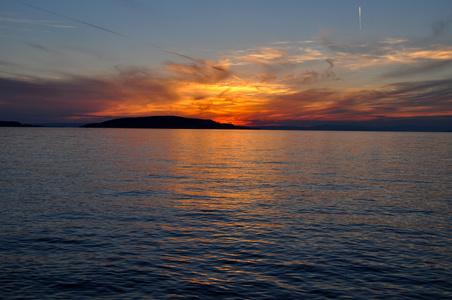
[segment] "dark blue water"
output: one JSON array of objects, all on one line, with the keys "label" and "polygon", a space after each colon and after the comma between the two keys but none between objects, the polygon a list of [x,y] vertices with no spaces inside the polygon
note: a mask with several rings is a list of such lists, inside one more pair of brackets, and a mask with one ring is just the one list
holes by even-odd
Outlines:
[{"label": "dark blue water", "polygon": [[452,299],[451,201],[452,197],[452,133],[401,133],[193,130],[135,130],[63,128],[0,128],[0,298],[5,299],[215,299]]}]

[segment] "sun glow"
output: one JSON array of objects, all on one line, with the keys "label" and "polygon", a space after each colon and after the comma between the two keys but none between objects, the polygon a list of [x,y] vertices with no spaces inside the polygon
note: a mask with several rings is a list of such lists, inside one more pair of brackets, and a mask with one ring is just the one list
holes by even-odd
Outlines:
[{"label": "sun glow", "polygon": [[[236,125],[271,124],[288,120],[367,120],[383,116],[419,116],[423,113],[431,115],[443,115],[452,112],[448,106],[449,80],[439,80],[386,83],[386,78],[390,79],[436,71],[450,67],[452,59],[452,48],[439,45],[434,48],[404,47],[405,40],[383,41],[342,46],[326,40],[326,46],[336,51],[335,55],[323,53],[320,47],[311,44],[307,47],[291,46],[287,44],[240,51],[220,58],[216,61],[191,58],[184,62],[168,62],[159,72],[142,67],[116,67],[117,73],[93,78],[75,78],[40,81],[22,80],[20,84],[25,87],[37,89],[34,94],[57,95],[67,100],[68,106],[76,104],[77,112],[66,118],[72,121],[78,118],[84,121],[90,117],[131,117],[161,115],[173,115],[209,119],[223,123],[231,123]],[[361,78],[364,73],[373,75],[376,80],[370,81]],[[45,104],[53,101],[45,97]],[[56,105],[64,105],[55,98]],[[435,97],[436,101],[431,101],[431,97]]]}]

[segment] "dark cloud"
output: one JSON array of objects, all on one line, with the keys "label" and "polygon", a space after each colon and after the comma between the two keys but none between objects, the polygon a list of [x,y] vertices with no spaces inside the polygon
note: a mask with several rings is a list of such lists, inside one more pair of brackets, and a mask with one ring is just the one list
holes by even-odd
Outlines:
[{"label": "dark cloud", "polygon": [[410,108],[423,107],[425,110],[441,112],[452,112],[452,79],[448,79],[446,80],[420,81],[418,82],[406,82],[396,83],[385,86],[388,91],[384,93],[384,96],[390,99],[398,100],[403,108]]},{"label": "dark cloud", "polygon": [[209,60],[201,59],[197,59],[192,63],[180,63],[168,62],[166,65],[169,70],[180,80],[188,82],[201,83],[206,84],[210,84],[220,82],[225,80],[231,77],[232,73],[228,70],[227,66],[219,64]]},{"label": "dark cloud", "polygon": [[[225,77],[219,75],[228,70],[212,68],[210,64],[205,64],[200,70],[192,64],[186,65],[177,64],[177,77],[164,78],[155,74],[149,69],[137,67],[117,67],[116,76],[91,78],[73,76],[64,80],[10,79],[0,77],[0,120],[14,120],[30,122],[64,121],[73,118],[78,118],[109,115],[116,116],[139,112],[145,115],[151,115],[155,112],[148,107],[157,107],[162,111],[173,112],[170,107],[176,104],[184,96],[179,94],[178,87],[181,82],[187,84],[194,83],[215,82]],[[350,120],[374,118],[380,116],[414,115],[431,114],[452,114],[452,79],[439,80],[404,82],[393,83],[374,89],[366,89],[350,92],[327,88],[317,89],[309,89],[291,93],[263,93],[257,90],[259,102],[241,109],[244,119],[278,120],[287,119]],[[192,107],[203,113],[214,113],[216,105],[212,94],[193,95]],[[236,105],[234,91],[229,87],[220,92],[215,98],[222,100],[224,105]],[[311,72],[311,77],[321,76]],[[187,72],[179,71],[187,67]],[[197,70],[201,75],[195,75]],[[176,114],[184,113],[179,110]]]},{"label": "dark cloud", "polygon": [[[208,99],[210,95],[194,95],[193,91],[189,91],[189,86],[193,84],[218,84],[232,77],[243,80],[232,74],[226,65],[208,60],[185,57],[191,61],[187,63],[180,63],[168,62],[167,67],[171,74],[157,74],[146,68],[117,66],[114,75],[93,77],[74,76],[69,74],[62,74],[65,79],[41,79],[30,77],[16,76],[8,78],[0,78],[0,119],[11,119],[14,115],[18,121],[37,122],[53,120],[62,121],[72,118],[95,116],[104,114],[119,115],[126,115],[130,113],[153,114],[154,110],[172,112],[174,104],[183,98],[191,97],[196,100]],[[29,44],[30,47],[44,51],[51,51],[38,44]],[[219,94],[217,98],[229,99],[228,91]],[[194,106],[204,105],[199,101],[195,101]],[[211,106],[200,107],[203,111],[208,110]]]},{"label": "dark cloud", "polygon": [[320,37],[319,42],[326,47],[334,52],[338,53],[349,54],[361,55],[374,56],[380,56],[385,55],[392,51],[385,42],[374,40],[361,41],[345,43],[341,44],[335,43],[331,41],[325,37]]},{"label": "dark cloud", "polygon": [[259,115],[260,120],[278,114],[281,119],[301,119],[346,120],[367,119],[379,116],[397,115],[448,114],[452,114],[452,79],[442,80],[411,82],[401,82],[383,86],[378,89],[344,92],[331,89],[311,89],[289,94],[274,95],[266,105],[260,108],[267,113]]},{"label": "dark cloud", "polygon": [[334,59],[325,59],[326,63],[328,64],[328,68],[321,71],[311,70],[306,71],[298,74],[294,74],[288,75],[281,79],[280,83],[296,86],[301,86],[318,82],[328,80],[339,80],[335,74],[332,70],[334,67]]},{"label": "dark cloud", "polygon": [[334,59],[328,58],[324,60],[328,65],[327,69],[319,70],[310,69],[302,72],[296,72],[297,64],[291,61],[291,59],[280,50],[281,55],[271,60],[271,63],[265,61],[259,60],[258,63],[265,68],[265,73],[257,74],[260,78],[261,83],[265,83],[276,82],[293,86],[305,85],[325,80],[338,79],[332,70],[334,67]]},{"label": "dark cloud", "polygon": [[[280,48],[277,49],[273,49],[269,56],[264,58],[255,58],[250,60],[264,69],[265,74],[272,74],[276,76],[290,72],[294,71],[296,67],[296,63],[292,61],[290,56],[287,52]],[[267,49],[263,50],[263,54],[266,54]]]},{"label": "dark cloud", "polygon": [[33,48],[36,49],[47,52],[54,54],[58,53],[57,51],[53,50],[36,43],[26,43],[28,46]]},{"label": "dark cloud", "polygon": [[379,89],[371,90],[363,90],[348,94],[344,94],[332,105],[322,113],[332,114],[337,113],[336,108],[346,109],[349,113],[361,114],[372,116],[394,114],[412,114],[414,115],[436,113],[436,114],[447,113],[452,113],[452,80],[436,80],[432,81],[406,82],[396,83],[384,86]]},{"label": "dark cloud", "polygon": [[332,69],[334,66],[334,59],[331,59],[329,58],[325,60],[329,65],[329,68],[327,69]]},{"label": "dark cloud", "polygon": [[179,99],[172,90],[169,82],[153,76],[145,71],[136,68],[119,71],[116,76],[96,79],[76,76],[63,80],[29,80],[0,78],[0,119],[10,119],[17,115],[20,122],[26,115],[33,122],[47,121],[57,119],[62,120],[79,116],[91,116],[104,111],[113,110],[117,107],[128,105],[132,107],[145,106],[149,104],[170,104]]},{"label": "dark cloud", "polygon": [[446,32],[449,26],[452,22],[452,17],[448,17],[450,18],[440,20],[431,25],[432,31],[434,36],[440,36]]},{"label": "dark cloud", "polygon": [[2,60],[0,60],[0,65],[5,66],[15,66],[17,65],[8,61]]},{"label": "dark cloud", "polygon": [[335,78],[335,74],[329,69],[322,71],[321,72],[313,70],[309,70],[300,74],[290,75],[283,77],[280,82],[286,84],[298,86],[305,85],[318,82],[321,81],[334,79],[338,79],[339,78]]},{"label": "dark cloud", "polygon": [[412,76],[427,73],[437,72],[447,68],[452,65],[452,60],[432,60],[425,62],[421,63],[414,66],[404,66],[394,71],[388,72],[381,76],[385,78],[390,78],[406,76]]}]

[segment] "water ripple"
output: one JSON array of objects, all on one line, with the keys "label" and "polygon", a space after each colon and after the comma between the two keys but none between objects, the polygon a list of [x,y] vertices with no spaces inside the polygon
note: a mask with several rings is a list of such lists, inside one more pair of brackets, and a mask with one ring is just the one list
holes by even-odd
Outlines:
[{"label": "water ripple", "polygon": [[450,134],[235,131],[159,130],[92,130],[33,128],[17,128],[0,134],[2,140],[0,180],[0,270],[0,298],[5,299],[174,299],[178,298],[201,299],[451,299],[452,255],[450,232],[451,166],[452,140]]}]

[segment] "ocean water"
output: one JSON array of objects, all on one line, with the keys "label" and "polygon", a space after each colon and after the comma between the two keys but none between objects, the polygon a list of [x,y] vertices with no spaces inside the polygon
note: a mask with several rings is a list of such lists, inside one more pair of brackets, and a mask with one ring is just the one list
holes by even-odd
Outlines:
[{"label": "ocean water", "polygon": [[452,299],[451,203],[452,199],[452,133],[275,131],[43,128],[0,128],[0,299],[356,299]]}]

